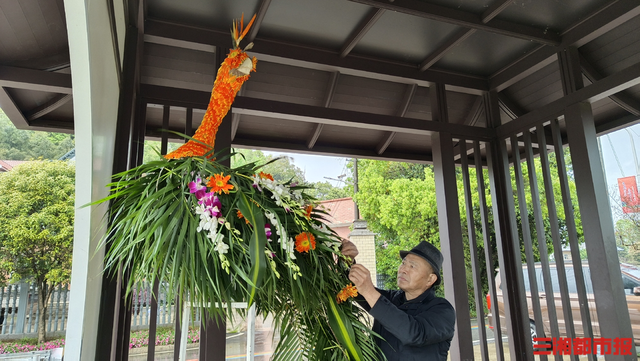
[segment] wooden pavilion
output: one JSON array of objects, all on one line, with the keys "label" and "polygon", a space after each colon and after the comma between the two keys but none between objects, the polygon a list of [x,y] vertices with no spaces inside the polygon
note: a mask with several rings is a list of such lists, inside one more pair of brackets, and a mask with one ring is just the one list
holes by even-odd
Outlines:
[{"label": "wooden pavilion", "polygon": [[[592,334],[590,316],[597,312],[601,334],[610,339],[633,337],[624,294],[603,172],[598,150],[597,136],[637,122],[640,116],[640,3],[636,0],[208,0],[4,0],[0,2],[0,106],[18,128],[72,132],[76,134],[77,202],[79,206],[104,197],[111,174],[141,163],[143,139],[166,137],[159,128],[191,133],[203,115],[217,68],[230,46],[229,26],[235,17],[257,13],[257,19],[248,39],[256,44],[251,53],[259,59],[258,70],[242,90],[218,136],[218,145],[401,161],[433,163],[436,176],[439,218],[447,299],[460,311],[468,308],[464,245],[465,239],[475,240],[469,245],[472,260],[497,258],[504,278],[510,360],[533,360],[530,325],[542,316],[539,306],[534,320],[529,319],[523,284],[521,246],[528,264],[533,261],[531,230],[549,221],[555,250],[561,251],[563,241],[570,245],[574,262],[581,262],[574,217],[581,217],[596,304],[589,309],[582,275],[577,275],[585,336]],[[100,252],[94,256],[105,207],[77,208],[71,302],[65,360],[127,360],[129,314],[117,280],[102,278]],[[457,330],[451,349],[451,360],[474,360],[469,313],[457,311]],[[201,360],[224,360],[221,331],[209,328],[201,340]],[[462,235],[461,220],[480,216],[483,234]],[[524,179],[522,170],[533,165],[534,158],[541,159],[545,187],[538,189],[535,172]],[[495,229],[497,252],[477,254],[476,239],[489,245],[491,230]],[[539,194],[552,194],[550,167],[557,167],[561,191],[542,199]],[[488,190],[481,172],[476,180],[469,177],[469,167],[488,169]],[[482,193],[478,205],[471,202],[470,183],[477,181]],[[571,152],[571,169],[556,155],[568,146]],[[534,221],[520,224],[516,216],[533,208]],[[482,359],[489,357],[484,327],[480,327]],[[459,199],[480,211],[460,215]],[[467,191],[457,194],[456,175],[461,174]],[[569,180],[575,181],[578,199],[570,199]],[[632,360],[635,356],[609,355],[606,360]],[[556,213],[566,213],[566,224],[558,225]],[[474,261],[475,286],[480,285],[479,269]],[[497,353],[502,361],[502,341],[496,336]],[[475,292],[479,311],[485,297]],[[564,287],[562,303],[568,302],[568,290]],[[550,219],[541,219],[544,206]],[[491,273],[490,291],[496,295]]]}]

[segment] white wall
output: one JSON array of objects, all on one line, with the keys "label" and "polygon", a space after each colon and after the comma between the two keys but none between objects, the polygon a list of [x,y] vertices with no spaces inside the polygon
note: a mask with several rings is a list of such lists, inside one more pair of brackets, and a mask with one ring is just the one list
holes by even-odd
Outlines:
[{"label": "white wall", "polygon": [[[82,207],[91,202],[103,198],[108,194],[106,184],[110,181],[112,170],[119,89],[106,0],[64,0],[71,62],[76,144],[76,205],[73,259],[68,325],[66,337],[65,360],[93,360],[95,355],[101,287],[103,250],[95,251],[104,233],[103,222],[106,206]],[[116,17],[123,19],[122,7],[117,7]]]}]

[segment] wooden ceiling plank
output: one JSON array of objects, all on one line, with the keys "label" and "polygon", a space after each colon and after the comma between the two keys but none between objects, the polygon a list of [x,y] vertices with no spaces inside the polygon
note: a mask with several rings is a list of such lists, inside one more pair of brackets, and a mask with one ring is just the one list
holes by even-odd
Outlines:
[{"label": "wooden ceiling plank", "polygon": [[504,67],[489,77],[490,89],[501,91],[518,81],[558,59],[556,54],[570,46],[579,47],[640,14],[640,3],[636,0],[611,0],[605,5],[571,26],[562,33],[562,42],[557,46],[540,46],[527,54]]},{"label": "wooden ceiling plank", "polygon": [[30,122],[43,116],[57,109],[63,105],[69,102],[73,97],[69,94],[61,94],[56,96],[47,102],[41,105],[35,109],[30,112],[27,117],[28,121]]},{"label": "wooden ceiling plank", "polygon": [[[319,48],[257,37],[254,42],[255,46],[249,53],[260,60],[312,69],[316,70],[333,72],[338,71],[343,74],[401,83],[416,83],[423,86],[429,86],[429,82],[439,82],[447,84],[448,89],[478,95],[484,91],[488,90],[488,82],[484,77],[439,70],[429,69],[421,73],[415,63],[405,63],[360,56],[349,56],[342,58],[333,50]],[[229,36],[227,32],[192,27],[184,25],[149,19],[145,23],[146,28],[145,38],[152,37],[155,42],[162,43],[163,38],[183,41],[197,44],[218,45],[224,48],[229,46]]]},{"label": "wooden ceiling plank", "polygon": [[539,29],[521,24],[497,19],[493,19],[492,23],[484,23],[479,15],[460,10],[417,0],[396,0],[392,1],[384,0],[351,0],[351,1],[368,5],[374,7],[404,13],[429,19],[448,23],[472,29],[480,30],[548,45],[555,46],[559,44],[561,40],[560,36],[544,29]]},{"label": "wooden ceiling plank", "polygon": [[[611,100],[623,109],[636,116],[640,116],[640,101],[639,101],[629,94],[625,92],[619,92],[621,93],[614,94],[609,97]],[[588,78],[591,83],[597,82],[603,78],[602,74],[585,58],[581,54],[580,59],[580,64],[583,74]]]},{"label": "wooden ceiling plank", "polygon": [[343,46],[340,52],[340,57],[342,58],[346,57],[357,44],[366,34],[382,15],[384,14],[385,10],[377,8],[372,8],[370,11],[353,32]]},{"label": "wooden ceiling plank", "polygon": [[582,88],[544,106],[536,109],[516,119],[515,121],[509,122],[496,128],[497,135],[501,137],[510,136],[511,134],[531,128],[541,121],[547,120],[561,115],[568,106],[581,102],[594,102],[634,86],[640,84],[640,63],[638,63]]},{"label": "wooden ceiling plank", "polygon": [[256,18],[248,35],[247,40],[249,44],[254,41],[258,33],[265,16],[271,3],[271,0],[261,0],[259,8],[256,14]]},{"label": "wooden ceiling plank", "polygon": [[432,66],[443,57],[445,56],[448,51],[456,46],[473,34],[477,30],[473,29],[461,29],[448,39],[427,57],[419,66],[420,71],[425,71]]},{"label": "wooden ceiling plank", "polygon": [[5,87],[63,94],[72,94],[71,84],[71,74],[66,74],[37,70],[0,65],[0,86]]}]

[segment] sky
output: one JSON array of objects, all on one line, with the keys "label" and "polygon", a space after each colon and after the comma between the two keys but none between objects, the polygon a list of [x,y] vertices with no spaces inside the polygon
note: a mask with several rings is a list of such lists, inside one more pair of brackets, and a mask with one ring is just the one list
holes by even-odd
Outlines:
[{"label": "sky", "polygon": [[640,124],[638,124],[600,137],[600,143],[603,162],[608,185],[610,187],[617,184],[617,179],[622,177],[639,176],[638,171],[638,167],[633,162],[640,158],[639,152],[640,144]]},{"label": "sky", "polygon": [[344,186],[343,182],[333,180],[325,178],[326,177],[337,179],[341,175],[345,174],[349,175],[351,173],[347,168],[347,162],[352,160],[352,158],[346,158],[331,156],[322,156],[305,154],[263,151],[266,154],[276,156],[285,155],[293,158],[293,163],[303,171],[307,182],[329,181],[332,185],[340,187]]}]

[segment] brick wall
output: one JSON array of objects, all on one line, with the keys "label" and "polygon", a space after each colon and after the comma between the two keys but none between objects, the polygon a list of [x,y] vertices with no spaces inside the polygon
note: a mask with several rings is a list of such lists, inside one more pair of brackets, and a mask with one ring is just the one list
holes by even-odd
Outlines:
[{"label": "brick wall", "polygon": [[366,221],[360,220],[354,221],[354,230],[349,235],[350,241],[354,243],[358,249],[359,254],[356,258],[357,263],[361,264],[370,271],[375,286],[377,273],[376,268],[375,238],[375,234],[366,228]]}]

